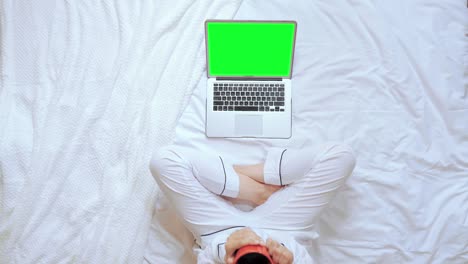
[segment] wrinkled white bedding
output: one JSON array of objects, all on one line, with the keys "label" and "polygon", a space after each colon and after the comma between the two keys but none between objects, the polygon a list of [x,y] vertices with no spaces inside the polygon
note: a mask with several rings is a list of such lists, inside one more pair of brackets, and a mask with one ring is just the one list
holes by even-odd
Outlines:
[{"label": "wrinkled white bedding", "polygon": [[[345,1],[246,1],[242,3],[235,19],[294,19],[298,21],[298,31],[293,80],[293,138],[286,140],[223,139],[207,139],[204,134],[206,76],[200,81],[177,128],[177,144],[201,150],[214,149],[241,163],[261,161],[268,146],[277,145],[299,147],[315,141],[337,140],[349,143],[357,154],[357,166],[346,186],[320,220],[320,237],[311,251],[317,263],[468,263],[468,90],[467,63],[468,59],[467,36],[468,31],[466,2],[458,0],[373,1],[367,0]],[[180,255],[183,248],[190,250],[191,236],[174,223],[170,223],[167,230],[152,230],[145,257],[148,262],[159,263],[172,254]],[[165,219],[172,217],[170,206],[160,199],[155,212]],[[157,240],[167,231],[176,234],[177,239]]]},{"label": "wrinkled white bedding", "polygon": [[202,73],[204,62],[203,23],[206,18],[231,19],[239,6],[240,0],[202,1],[183,0],[167,1],[22,1],[12,0],[0,2],[1,35],[0,140],[0,263],[142,263],[157,188],[149,172],[148,164],[154,149],[169,142],[173,138],[177,121]]}]

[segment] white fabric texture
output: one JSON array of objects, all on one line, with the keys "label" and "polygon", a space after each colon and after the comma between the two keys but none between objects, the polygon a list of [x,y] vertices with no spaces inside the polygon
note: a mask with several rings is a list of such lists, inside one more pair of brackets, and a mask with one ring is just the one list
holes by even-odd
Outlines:
[{"label": "white fabric texture", "polygon": [[[198,170],[200,161],[202,166],[207,162],[217,162],[216,156],[200,152],[198,157],[194,159],[193,153],[177,146],[170,146],[159,149],[151,161],[151,172],[161,189],[171,202],[175,209],[181,216],[185,225],[193,233],[201,248],[211,253],[201,255],[208,256],[215,262],[221,262],[225,257],[224,244],[235,227],[250,227],[280,236],[291,250],[301,249],[297,252],[291,251],[295,257],[295,263],[309,263],[310,257],[303,259],[302,246],[294,245],[299,242],[308,245],[315,236],[315,223],[319,215],[334,197],[352,171],[355,165],[355,160],[350,148],[339,144],[330,143],[312,148],[296,149],[288,149],[289,157],[282,162],[282,157],[277,155],[267,155],[266,163],[281,164],[286,173],[285,178],[289,185],[275,193],[263,204],[248,212],[241,211],[215,193],[209,190],[213,184],[199,181]],[[210,171],[213,177],[224,174],[222,167],[218,167]],[[300,174],[295,182],[289,182],[290,174]],[[282,148],[271,148],[268,152],[283,152]],[[220,188],[224,185],[215,182]],[[303,171],[297,168],[308,168]],[[238,175],[228,175],[233,178]]]},{"label": "white fabric texture", "polygon": [[[293,19],[298,21],[298,31],[292,82],[293,98],[293,137],[287,140],[253,139],[211,139],[204,136],[206,77],[201,80],[177,128],[177,145],[202,152],[213,150],[239,164],[261,161],[270,146],[298,147],[331,140],[346,141],[353,149],[357,158],[357,164],[352,176],[331,205],[322,215],[320,223],[320,237],[310,249],[317,263],[468,263],[468,73],[467,69],[468,55],[467,39],[468,29],[466,1],[454,0],[376,1],[366,0],[344,1],[312,1],[306,0],[286,1],[272,0],[268,1],[243,1],[235,19]],[[168,230],[177,230],[180,242],[173,244],[182,247],[182,242],[194,242],[174,223]],[[161,212],[168,212],[170,207],[164,202],[158,205]],[[148,250],[162,245],[159,243],[148,243]],[[189,248],[193,245],[189,243],[184,247]]]},{"label": "white fabric texture", "polygon": [[[0,119],[0,263],[141,263],[152,216],[154,199],[157,189],[148,169],[149,160],[153,150],[170,142],[174,136],[174,128],[193,89],[199,81],[204,65],[203,21],[208,18],[231,19],[241,2],[236,0],[206,1],[179,0],[173,1],[8,1],[1,2],[1,58]],[[156,218],[152,226],[160,226]]]},{"label": "white fabric texture", "polygon": [[196,151],[184,149],[183,154],[184,159],[190,162],[193,174],[200,184],[210,191],[215,194],[234,198],[238,196],[239,192],[239,185],[240,183],[239,178],[233,167],[232,163],[228,160],[218,155],[214,152],[205,152],[201,153]]}]

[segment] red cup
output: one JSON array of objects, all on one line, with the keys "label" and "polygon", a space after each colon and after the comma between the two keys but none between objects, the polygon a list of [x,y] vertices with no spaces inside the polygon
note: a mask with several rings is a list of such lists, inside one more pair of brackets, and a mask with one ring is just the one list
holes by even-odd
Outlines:
[{"label": "red cup", "polygon": [[273,261],[270,256],[268,250],[265,246],[259,245],[247,245],[238,249],[238,250],[235,256],[234,263],[238,264],[237,263],[238,261],[241,257],[250,253],[258,253],[264,256],[268,259],[271,264],[274,264]]}]

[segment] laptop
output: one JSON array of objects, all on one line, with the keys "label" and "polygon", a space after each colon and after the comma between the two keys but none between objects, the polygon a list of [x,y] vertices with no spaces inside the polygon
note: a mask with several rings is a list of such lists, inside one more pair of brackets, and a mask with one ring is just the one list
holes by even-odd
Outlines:
[{"label": "laptop", "polygon": [[293,21],[262,21],[208,20],[205,23],[205,34],[207,69],[208,80],[207,87],[206,136],[211,137],[242,137],[265,138],[291,138],[292,116],[291,80],[297,22]]}]

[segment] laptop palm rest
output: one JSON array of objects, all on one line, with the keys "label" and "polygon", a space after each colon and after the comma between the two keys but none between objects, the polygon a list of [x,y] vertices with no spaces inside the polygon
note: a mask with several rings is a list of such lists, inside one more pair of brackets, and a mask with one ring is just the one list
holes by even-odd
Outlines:
[{"label": "laptop palm rest", "polygon": [[239,136],[261,136],[263,133],[263,116],[259,115],[236,115],[235,118],[235,134]]}]

